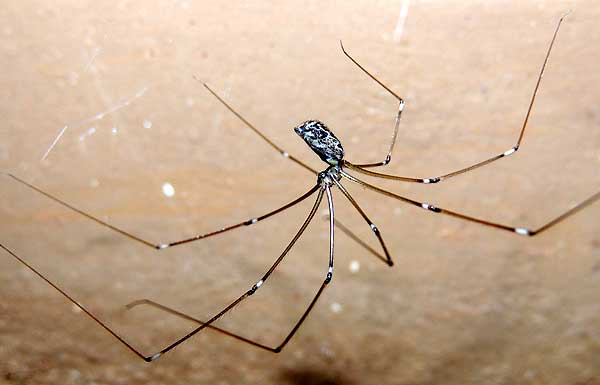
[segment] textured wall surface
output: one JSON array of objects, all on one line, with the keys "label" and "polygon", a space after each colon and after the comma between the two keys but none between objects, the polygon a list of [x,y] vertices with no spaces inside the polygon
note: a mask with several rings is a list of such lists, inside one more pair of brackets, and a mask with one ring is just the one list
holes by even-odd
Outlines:
[{"label": "textured wall surface", "polygon": [[[516,226],[536,228],[600,189],[600,5],[594,1],[438,1],[260,2],[125,1],[6,2],[0,9],[0,167],[125,230],[156,243],[188,237],[252,218],[291,201],[314,185],[316,177],[279,155],[223,107],[194,77],[206,82],[283,149],[318,169],[325,166],[291,129],[308,118],[325,121],[344,145],[348,159],[358,162],[378,161],[385,155],[397,106],[395,100],[344,57],[338,45],[341,38],[350,53],[407,101],[393,161],[384,171],[400,175],[433,177],[500,153],[514,145],[548,44],[559,16],[569,9],[547,69],[521,150],[509,158],[440,184],[414,185],[364,178],[394,192],[468,214]],[[151,364],[144,363],[6,252],[0,252],[0,384],[401,384],[406,385],[473,384],[600,385],[600,202],[533,239],[426,212],[346,183],[351,193],[379,227],[397,264],[390,269],[340,232],[336,233],[336,268],[333,279],[302,328],[280,354],[271,354],[208,330]],[[0,242],[43,272],[144,353],[153,353],[193,329],[194,324],[150,308],[124,309],[124,304],[146,297],[206,320],[254,284],[285,247],[310,210],[310,201],[251,227],[162,251],[149,249],[72,212],[5,176],[0,177]],[[257,293],[216,324],[276,346],[297,321],[321,283],[327,269],[328,232],[325,205],[277,271]],[[337,217],[375,247],[371,231],[338,191],[334,191]],[[162,191],[167,182],[174,188],[174,196]]]}]

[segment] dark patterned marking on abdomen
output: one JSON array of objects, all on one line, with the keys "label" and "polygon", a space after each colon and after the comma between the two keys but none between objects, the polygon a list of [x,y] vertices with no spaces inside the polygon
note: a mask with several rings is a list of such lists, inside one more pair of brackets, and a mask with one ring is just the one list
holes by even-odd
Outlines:
[{"label": "dark patterned marking on abdomen", "polygon": [[325,124],[317,120],[309,120],[294,128],[295,132],[304,139],[304,140],[315,153],[325,162],[332,165],[336,165],[343,159],[344,151],[341,143],[333,133],[329,130]]}]

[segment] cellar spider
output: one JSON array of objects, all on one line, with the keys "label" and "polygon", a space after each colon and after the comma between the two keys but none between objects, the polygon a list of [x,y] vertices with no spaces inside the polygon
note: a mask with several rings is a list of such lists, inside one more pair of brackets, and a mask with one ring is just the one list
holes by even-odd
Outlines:
[{"label": "cellar spider", "polygon": [[[366,182],[351,174],[347,170],[375,177],[413,183],[435,184],[484,166],[515,153],[520,147],[548,59],[565,15],[558,21],[541,67],[526,114],[515,145],[502,153],[466,167],[436,177],[410,177],[385,174],[370,170],[389,164],[397,137],[400,119],[405,104],[404,100],[361,65],[345,49],[340,40],[340,46],[343,53],[351,62],[399,102],[391,143],[383,161],[372,163],[353,163],[345,159],[342,144],[323,122],[316,120],[308,120],[293,129],[327,165],[326,169],[319,172],[310,167],[274,143],[208,86],[203,84],[212,95],[264,141],[283,156],[317,176],[316,184],[304,194],[279,208],[239,223],[190,238],[166,243],[154,243],[112,225],[83,211],[14,175],[8,174],[12,179],[103,226],[119,233],[129,239],[158,250],[188,243],[254,224],[283,212],[316,194],[316,198],[308,215],[292,239],[268,270],[244,293],[207,321],[203,321],[148,299],[137,300],[125,306],[129,309],[141,305],[147,305],[199,324],[192,331],[151,355],[143,354],[67,293],[10,249],[0,243],[0,247],[59,292],[136,355],[147,362],[153,361],[206,328],[211,329],[262,349],[276,353],[281,351],[296,333],[311,311],[324,290],[332,279],[334,266],[334,229],[337,227],[391,267],[393,262],[380,231],[341,182],[347,180],[368,189],[410,205],[416,206],[432,213],[447,215],[458,219],[525,236],[531,237],[541,233],[599,199],[600,191],[536,229],[506,225],[453,211],[390,192]],[[212,324],[263,286],[304,232],[316,213],[325,195],[327,199],[329,216],[329,257],[325,277],[309,305],[287,335],[279,345],[272,347],[215,326]],[[369,246],[335,218],[332,190],[336,186],[370,227],[380,246],[382,254]]]}]

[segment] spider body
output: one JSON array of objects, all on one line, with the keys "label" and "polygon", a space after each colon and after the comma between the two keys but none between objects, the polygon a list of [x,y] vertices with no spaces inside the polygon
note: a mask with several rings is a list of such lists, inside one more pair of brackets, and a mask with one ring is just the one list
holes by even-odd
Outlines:
[{"label": "spider body", "polygon": [[316,120],[309,120],[294,128],[294,130],[322,160],[331,165],[338,165],[342,160],[344,156],[344,151],[340,141],[326,125],[320,121]]}]

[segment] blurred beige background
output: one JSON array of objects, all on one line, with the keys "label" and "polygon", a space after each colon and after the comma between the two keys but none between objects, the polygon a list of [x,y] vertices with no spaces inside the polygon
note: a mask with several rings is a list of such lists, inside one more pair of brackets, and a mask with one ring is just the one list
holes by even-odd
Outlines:
[{"label": "blurred beige background", "polygon": [[[324,120],[344,143],[348,159],[363,162],[383,158],[393,126],[396,101],[352,65],[341,53],[338,40],[361,62],[407,100],[396,151],[387,173],[433,177],[501,152],[514,145],[548,43],[560,14],[572,9],[559,34],[521,151],[514,156],[439,185],[410,185],[377,181],[378,185],[444,207],[504,223],[534,228],[600,189],[600,72],[600,5],[593,1],[397,1],[391,2],[265,2],[119,1],[4,2],[0,10],[0,170],[11,172],[120,227],[156,242],[172,241],[254,217],[290,201],[314,184],[314,177],[279,156],[213,99],[193,76],[207,82],[275,142],[314,167],[324,166],[290,129],[309,117]],[[0,384],[467,384],[600,384],[600,205],[592,207],[538,237],[528,239],[429,213],[348,185],[380,229],[397,263],[391,270],[340,233],[336,238],[336,269],[333,281],[298,334],[278,356],[207,331],[153,363],[146,365],[6,253],[0,255]],[[137,298],[150,298],[206,319],[251,286],[276,258],[306,216],[311,201],[252,227],[158,253],[136,244],[3,177],[0,181],[0,241],[44,272],[144,352],[153,353],[195,326],[149,308],[125,312],[123,305]],[[321,282],[327,265],[327,223],[318,217],[277,272],[262,289],[217,324],[276,346],[295,323]],[[373,245],[371,232],[339,194],[335,194],[337,216]],[[65,125],[67,129],[44,161],[39,161]],[[174,186],[172,198],[162,193],[165,182]]]}]

